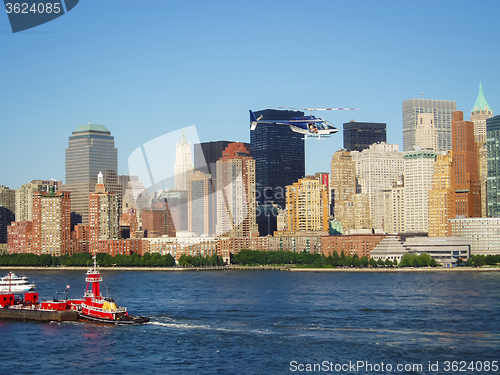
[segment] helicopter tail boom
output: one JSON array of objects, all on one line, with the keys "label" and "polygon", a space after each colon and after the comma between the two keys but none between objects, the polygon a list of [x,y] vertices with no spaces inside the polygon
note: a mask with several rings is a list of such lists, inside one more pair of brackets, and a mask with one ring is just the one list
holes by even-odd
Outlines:
[{"label": "helicopter tail boom", "polygon": [[255,130],[259,121],[264,117],[262,115],[257,118],[256,117],[254,113],[250,110],[250,118],[251,130]]}]

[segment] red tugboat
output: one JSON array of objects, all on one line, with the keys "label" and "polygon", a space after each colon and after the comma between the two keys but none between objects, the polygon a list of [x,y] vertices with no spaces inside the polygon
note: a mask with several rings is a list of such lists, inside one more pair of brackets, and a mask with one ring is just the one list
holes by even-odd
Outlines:
[{"label": "red tugboat", "polygon": [[78,313],[80,320],[92,321],[94,322],[116,324],[132,324],[145,323],[151,321],[148,317],[129,315],[125,307],[118,307],[113,299],[107,297],[103,297],[100,292],[100,286],[99,284],[102,280],[100,273],[97,269],[96,264],[96,256],[94,256],[94,269],[88,269],[86,276],[87,287],[82,301],[79,307],[79,311]]}]

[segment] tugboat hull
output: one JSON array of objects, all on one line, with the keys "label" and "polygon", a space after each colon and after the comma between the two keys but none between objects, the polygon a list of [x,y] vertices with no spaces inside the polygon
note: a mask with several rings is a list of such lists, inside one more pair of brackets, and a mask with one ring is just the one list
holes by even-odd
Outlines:
[{"label": "tugboat hull", "polygon": [[86,314],[79,313],[78,316],[80,320],[101,323],[119,325],[125,325],[140,324],[149,322],[151,320],[147,317],[138,316],[130,315],[125,316],[115,319],[110,319],[99,317],[86,315]]}]

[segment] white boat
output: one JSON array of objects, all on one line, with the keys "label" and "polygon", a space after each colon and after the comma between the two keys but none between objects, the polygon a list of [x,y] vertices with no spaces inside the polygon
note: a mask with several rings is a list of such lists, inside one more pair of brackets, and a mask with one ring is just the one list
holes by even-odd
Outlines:
[{"label": "white boat", "polygon": [[27,276],[18,276],[11,272],[10,272],[5,276],[0,279],[0,293],[24,293],[35,289],[36,288],[35,284],[30,284]]}]

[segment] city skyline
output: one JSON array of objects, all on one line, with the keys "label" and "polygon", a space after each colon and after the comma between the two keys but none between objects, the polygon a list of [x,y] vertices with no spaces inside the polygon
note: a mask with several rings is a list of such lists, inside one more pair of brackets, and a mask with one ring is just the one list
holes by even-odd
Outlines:
[{"label": "city skyline", "polygon": [[[197,127],[200,142],[228,139],[249,143],[248,109],[260,110],[272,106],[308,107],[359,107],[359,111],[344,113],[319,113],[341,130],[342,124],[350,121],[387,123],[387,142],[402,145],[402,101],[414,98],[457,101],[457,110],[463,111],[467,119],[477,97],[480,82],[494,114],[500,107],[499,78],[495,73],[496,50],[481,60],[469,50],[474,44],[494,45],[500,33],[493,18],[500,6],[495,0],[481,2],[488,12],[474,12],[471,2],[438,3],[429,1],[395,6],[392,2],[368,3],[354,9],[348,1],[317,1],[312,4],[301,1],[254,2],[245,4],[223,1],[211,5],[195,0],[190,5],[153,1],[155,12],[149,7],[137,7],[133,1],[124,1],[118,12],[113,4],[88,0],[65,16],[25,32],[11,34],[6,14],[0,17],[0,46],[7,57],[0,62],[0,70],[10,73],[2,77],[0,121],[4,139],[9,140],[0,152],[2,158],[9,161],[0,167],[1,184],[16,189],[34,179],[64,180],[64,145],[72,130],[89,122],[106,126],[115,138],[118,155],[118,174],[129,174],[126,161],[131,152],[148,141],[193,124]],[[306,141],[306,174],[329,171],[330,158],[342,145],[341,131],[326,141]],[[302,11],[315,21],[304,21],[299,15]],[[458,51],[461,59],[451,59]]]}]

